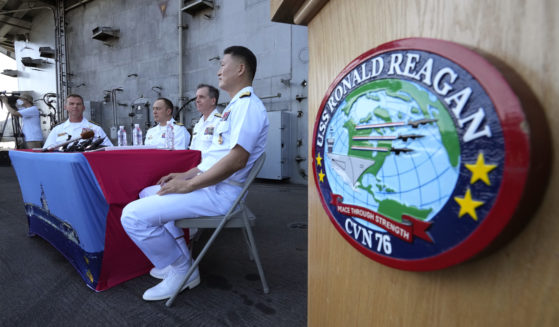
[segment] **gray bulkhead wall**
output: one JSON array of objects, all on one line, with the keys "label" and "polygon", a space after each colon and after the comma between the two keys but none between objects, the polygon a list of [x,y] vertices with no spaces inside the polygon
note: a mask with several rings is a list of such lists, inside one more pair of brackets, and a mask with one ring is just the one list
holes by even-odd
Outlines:
[{"label": "gray bulkhead wall", "polygon": [[[159,2],[150,0],[122,1],[95,0],[66,13],[67,46],[70,93],[80,93],[86,101],[90,117],[100,123],[108,134],[113,126],[113,105],[116,109],[118,125],[125,125],[129,131],[132,123],[140,123],[145,130],[148,119],[154,125],[150,107],[158,96],[168,97],[175,105],[179,104],[178,84],[179,74],[178,24],[179,0],[169,0],[165,12],[160,9]],[[243,45],[253,50],[258,59],[258,68],[254,83],[255,93],[263,99],[268,111],[287,111],[290,128],[289,138],[283,141],[288,150],[288,176],[292,183],[306,184],[307,170],[307,89],[306,85],[308,65],[307,28],[271,22],[269,16],[269,0],[216,0],[214,9],[205,9],[193,15],[183,13],[183,56],[183,102],[194,98],[197,84],[205,83],[217,86],[217,72],[223,49],[231,45]],[[181,113],[181,118],[187,128],[191,128],[199,117],[193,101]],[[110,27],[118,30],[118,38],[103,40],[92,39],[95,27]],[[220,99],[221,109],[230,98],[225,92],[221,92]],[[149,103],[149,107],[144,107],[144,103]]]}]

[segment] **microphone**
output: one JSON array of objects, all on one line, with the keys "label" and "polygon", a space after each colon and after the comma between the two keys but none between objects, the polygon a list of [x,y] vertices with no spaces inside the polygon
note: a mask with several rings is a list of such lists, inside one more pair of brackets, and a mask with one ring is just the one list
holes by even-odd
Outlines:
[{"label": "microphone", "polygon": [[74,151],[81,152],[85,151],[85,148],[90,145],[93,141],[93,138],[90,138],[85,140],[76,142],[76,147]]},{"label": "microphone", "polygon": [[85,151],[91,151],[95,150],[99,147],[106,137],[100,138],[100,136],[97,140],[93,141],[90,145],[85,148]]},{"label": "microphone", "polygon": [[42,152],[49,152],[54,150],[60,147],[64,146],[81,139],[88,139],[94,137],[94,131],[90,130],[86,130],[81,133],[79,137],[71,139],[67,141],[60,143],[54,145],[49,147],[42,150]]}]

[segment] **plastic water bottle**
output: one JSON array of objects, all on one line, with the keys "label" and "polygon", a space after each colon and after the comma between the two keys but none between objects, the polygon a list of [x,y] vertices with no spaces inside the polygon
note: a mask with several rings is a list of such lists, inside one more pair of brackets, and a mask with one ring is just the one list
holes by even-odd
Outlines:
[{"label": "plastic water bottle", "polygon": [[124,130],[124,126],[120,125],[119,127],[118,134],[118,146],[126,146],[127,144],[127,134],[125,128]]},{"label": "plastic water bottle", "polygon": [[139,126],[139,124],[134,124],[133,135],[133,145],[141,145],[143,144],[143,140],[142,131]]},{"label": "plastic water bottle", "polygon": [[174,149],[174,130],[172,122],[168,122],[167,124],[165,138],[166,148],[169,149]]}]

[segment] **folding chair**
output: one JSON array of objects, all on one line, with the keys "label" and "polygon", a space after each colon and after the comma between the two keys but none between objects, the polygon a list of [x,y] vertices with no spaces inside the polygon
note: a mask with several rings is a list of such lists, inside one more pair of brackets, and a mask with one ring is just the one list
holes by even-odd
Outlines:
[{"label": "folding chair", "polygon": [[246,205],[244,201],[249,187],[261,169],[265,160],[265,153],[263,153],[255,162],[243,186],[242,190],[227,213],[223,216],[211,216],[192,218],[186,218],[175,221],[175,225],[180,228],[215,228],[215,230],[189,269],[186,276],[171,298],[167,299],[166,306],[170,308],[183,286],[188,280],[216,238],[223,228],[243,228],[245,238],[249,251],[249,259],[254,259],[259,273],[265,295],[269,293],[269,289],[260,260],[252,232],[251,225],[254,225],[256,217],[249,209]]}]

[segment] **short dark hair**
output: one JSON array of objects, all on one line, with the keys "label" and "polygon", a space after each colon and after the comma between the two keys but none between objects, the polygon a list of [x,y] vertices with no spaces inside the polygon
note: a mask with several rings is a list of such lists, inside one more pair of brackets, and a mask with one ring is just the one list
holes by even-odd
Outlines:
[{"label": "short dark hair", "polygon": [[84,101],[82,96],[78,94],[69,94],[66,98],[66,102],[69,98],[73,97],[80,98],[82,102],[83,105],[84,103]]},{"label": "short dark hair", "polygon": [[224,55],[228,54],[234,57],[241,58],[248,67],[249,76],[251,81],[253,80],[256,72],[257,65],[257,61],[256,57],[252,51],[245,47],[241,46],[230,46],[224,50]]},{"label": "short dark hair", "polygon": [[204,87],[208,88],[209,93],[209,97],[216,100],[216,105],[217,105],[219,98],[219,90],[213,86],[206,84],[199,84],[197,87],[197,89],[204,88]]},{"label": "short dark hair", "polygon": [[166,106],[166,107],[171,109],[171,113],[173,112],[174,106],[172,102],[169,99],[162,97],[158,98],[157,97],[156,101],[160,100],[164,102]]}]

